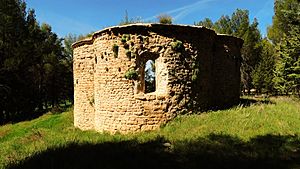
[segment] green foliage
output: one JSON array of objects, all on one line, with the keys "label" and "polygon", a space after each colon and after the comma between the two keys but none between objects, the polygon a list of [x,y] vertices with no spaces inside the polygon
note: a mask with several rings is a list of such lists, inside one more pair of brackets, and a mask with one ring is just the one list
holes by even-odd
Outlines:
[{"label": "green foliage", "polygon": [[125,78],[129,80],[137,80],[139,75],[138,74],[138,73],[135,69],[131,68],[129,69],[125,72]]},{"label": "green foliage", "polygon": [[33,9],[26,11],[26,5],[25,1],[13,0],[1,0],[0,3],[0,56],[0,83],[4,92],[0,102],[0,124],[7,122],[13,122],[22,120],[39,115],[39,113],[47,111],[48,107],[53,107],[66,100],[73,100],[72,56],[71,41],[65,41],[65,48],[62,46],[62,41],[52,30],[50,25],[46,24],[39,24],[35,17],[35,13]]},{"label": "green foliage", "polygon": [[255,29],[251,31],[258,31],[257,27],[258,25],[258,21],[257,23],[256,17],[254,20],[252,24],[250,24],[249,17],[249,12],[250,11],[246,10],[237,9],[232,15],[230,21],[232,32],[232,34],[238,37],[244,38],[243,37],[249,29]]},{"label": "green foliage", "polygon": [[290,34],[287,32],[289,32],[294,28],[292,27],[296,27],[300,25],[300,18],[299,16],[300,4],[299,0],[275,0],[274,5],[274,10],[275,16],[274,14],[272,26],[271,25],[268,29],[268,38],[271,39],[274,44],[277,44],[281,42],[281,40],[284,36],[284,34]]},{"label": "green foliage", "polygon": [[300,96],[300,34],[300,28],[294,28],[290,31],[289,35],[287,35],[282,39],[280,44],[278,45],[279,47],[279,62],[277,63],[276,72],[276,78],[275,80],[277,89],[282,93],[286,93],[287,94],[290,92],[299,96]]},{"label": "green foliage", "polygon": [[275,14],[273,18],[273,24],[268,30],[268,36],[276,46],[277,51],[278,61],[276,67],[276,75],[274,80],[276,89],[281,93],[287,94],[292,93],[300,97],[300,55],[299,57],[300,49],[300,35],[299,37],[300,29],[299,27],[300,23],[300,2],[297,0],[276,0],[274,8]]},{"label": "green foliage", "polygon": [[119,47],[117,44],[115,44],[112,46],[112,50],[114,54],[114,57],[117,58],[118,57]]},{"label": "green foliage", "polygon": [[75,34],[69,34],[65,36],[63,41],[65,50],[65,54],[69,57],[69,60],[73,60],[73,51],[72,44],[79,40],[79,36],[78,38]]},{"label": "green foliage", "polygon": [[196,23],[194,23],[194,25],[199,26],[203,26],[207,28],[213,29],[214,27],[214,23],[208,18],[206,18],[202,21],[200,21]]},{"label": "green foliage", "polygon": [[160,14],[162,15],[158,15],[157,18],[159,23],[164,24],[172,24],[172,20],[173,20],[171,16],[166,14]]},{"label": "green foliage", "polygon": [[175,40],[172,42],[171,41],[171,45],[170,43],[171,47],[173,50],[178,52],[183,50],[184,48],[183,43],[181,41],[173,39]]},{"label": "green foliage", "polygon": [[231,23],[230,21],[230,17],[226,15],[227,16],[222,15],[220,19],[217,22],[216,20],[214,28],[218,33],[223,34],[232,34]]},{"label": "green foliage", "polygon": [[127,58],[131,59],[131,53],[132,53],[130,50],[126,50],[125,53],[127,57]]},{"label": "green foliage", "polygon": [[257,26],[258,26],[257,22],[255,22],[249,26],[248,29],[243,36],[244,42],[242,50],[241,50],[243,62],[242,61],[241,71],[242,85],[244,89],[247,89],[249,90],[254,87],[252,86],[253,78],[252,76],[253,72],[259,63],[261,59],[261,53],[262,49],[261,44],[261,36]]},{"label": "green foliage", "polygon": [[195,82],[197,82],[198,78],[199,70],[198,68],[194,69],[193,70],[192,77],[192,81]]},{"label": "green foliage", "polygon": [[253,80],[253,84],[256,89],[257,89],[258,93],[267,92],[273,92],[274,87],[273,78],[274,80],[275,60],[275,56],[274,58],[275,51],[274,46],[266,39],[264,39],[261,43],[262,50],[261,55],[261,59],[258,65],[257,65],[252,73]]},{"label": "green foliage", "polygon": [[123,44],[130,40],[131,38],[129,34],[123,34],[121,40],[121,41]]}]

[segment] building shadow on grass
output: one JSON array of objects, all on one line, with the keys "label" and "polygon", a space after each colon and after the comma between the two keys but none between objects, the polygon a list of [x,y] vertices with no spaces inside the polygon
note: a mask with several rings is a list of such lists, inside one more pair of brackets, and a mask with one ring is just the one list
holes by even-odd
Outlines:
[{"label": "building shadow on grass", "polygon": [[210,135],[205,138],[200,138],[190,141],[182,141],[171,143],[160,137],[154,140],[144,143],[139,143],[135,140],[119,142],[109,142],[98,144],[91,144],[87,143],[83,144],[71,143],[65,146],[57,148],[53,148],[30,157],[16,165],[12,165],[7,168],[12,169],[101,169],[157,169],[197,169],[201,168],[208,169],[255,169],[259,168],[266,169],[271,169],[300,168],[300,144],[298,136],[286,136],[268,135],[256,137],[246,142],[238,138],[226,135]]},{"label": "building shadow on grass", "polygon": [[238,104],[239,105],[246,107],[247,107],[254,104],[276,104],[268,99],[256,99],[244,98],[240,98],[240,100]]},{"label": "building shadow on grass", "polygon": [[[230,103],[224,104],[221,106],[214,106],[207,108],[197,110],[200,112],[211,111],[225,110],[240,106],[243,107],[248,107],[255,104],[275,104],[275,102],[273,102],[269,99],[262,99],[256,98],[258,99],[252,98],[240,98],[237,102],[233,103]],[[200,105],[199,107],[201,107]]]}]

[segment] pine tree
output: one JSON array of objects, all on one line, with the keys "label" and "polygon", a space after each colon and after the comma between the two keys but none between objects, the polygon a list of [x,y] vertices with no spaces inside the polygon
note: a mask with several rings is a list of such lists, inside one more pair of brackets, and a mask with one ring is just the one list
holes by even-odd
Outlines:
[{"label": "pine tree", "polygon": [[51,31],[51,27],[46,24],[39,25],[36,19],[34,10],[30,10],[26,13],[26,5],[24,1],[16,0],[1,0],[0,3],[0,75],[0,124],[10,121],[17,121],[35,116],[47,109],[50,101],[53,106],[64,100],[72,98],[70,94],[66,94],[66,88],[72,88],[72,79],[72,73],[66,73],[70,68],[65,64],[65,60],[70,59],[70,56],[66,55],[62,46],[62,41],[56,34]]},{"label": "pine tree", "polygon": [[219,20],[214,23],[214,28],[216,31],[217,32],[221,34],[227,34],[231,35],[232,33],[231,18],[227,15],[222,15]]},{"label": "pine tree", "polygon": [[214,24],[211,19],[207,18],[206,18],[202,21],[200,21],[196,23],[194,23],[194,25],[199,26],[203,26],[207,28],[214,29]]},{"label": "pine tree", "polygon": [[287,93],[291,92],[300,96],[300,31],[299,27],[294,27],[289,33],[289,35],[287,35],[282,39],[278,49],[279,53],[279,61],[277,65],[275,82],[276,84],[276,88],[282,93],[289,94]]},{"label": "pine tree", "polygon": [[258,93],[267,92],[267,93],[272,92],[273,92],[274,85],[273,81],[274,75],[275,66],[274,47],[267,39],[263,39],[261,43],[262,50],[259,64],[257,65],[252,73],[253,80],[253,84],[256,89],[257,89]]},{"label": "pine tree", "polygon": [[277,50],[278,60],[276,67],[276,75],[274,80],[276,89],[282,93],[288,94],[291,92],[300,96],[299,92],[300,84],[300,65],[299,61],[300,53],[300,35],[299,37],[300,29],[300,1],[296,0],[276,0],[274,9],[275,11],[275,15],[273,18],[273,24],[268,30],[268,35],[275,45]]}]

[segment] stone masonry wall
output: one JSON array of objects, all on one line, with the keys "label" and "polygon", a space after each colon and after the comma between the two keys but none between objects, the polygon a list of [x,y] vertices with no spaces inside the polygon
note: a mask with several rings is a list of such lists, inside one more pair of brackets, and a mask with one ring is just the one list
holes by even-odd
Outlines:
[{"label": "stone masonry wall", "polygon": [[[148,24],[136,24],[124,26],[108,28],[95,33],[91,39],[84,40],[73,44],[74,52],[74,126],[84,130],[94,129],[98,131],[119,132],[124,133],[157,129],[178,114],[196,109],[205,109],[213,106],[220,107],[233,102],[239,97],[240,63],[240,49],[243,41],[234,37],[217,35],[214,31],[201,27],[174,25]],[[145,93],[145,65],[148,60],[155,60],[155,69],[156,91],[151,93]],[[139,76],[135,79],[126,79],[125,75],[128,70],[135,70]]]},{"label": "stone masonry wall", "polygon": [[74,68],[73,66],[74,72],[74,89],[76,90],[74,93],[74,112],[81,112],[79,113],[74,113],[74,125],[84,130],[94,129],[94,117],[95,119],[94,111],[95,107],[94,106],[94,54],[93,49],[88,45],[82,45],[74,50]]}]

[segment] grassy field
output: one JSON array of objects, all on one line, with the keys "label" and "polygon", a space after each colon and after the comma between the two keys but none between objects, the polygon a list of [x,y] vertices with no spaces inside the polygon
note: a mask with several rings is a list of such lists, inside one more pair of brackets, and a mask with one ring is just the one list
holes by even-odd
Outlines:
[{"label": "grassy field", "polygon": [[202,113],[198,115],[183,115],[178,117],[159,130],[150,132],[144,132],[136,134],[123,135],[119,134],[113,135],[96,133],[92,131],[84,132],[73,127],[73,114],[71,109],[61,114],[48,113],[35,120],[0,126],[0,168],[34,168],[49,169],[68,168],[72,169],[87,168],[128,168],[132,169],[139,168],[184,168],[188,169],[209,168],[300,168],[300,101],[292,98],[278,97],[266,101],[252,100],[250,104],[241,105],[227,110],[214,111]]}]

